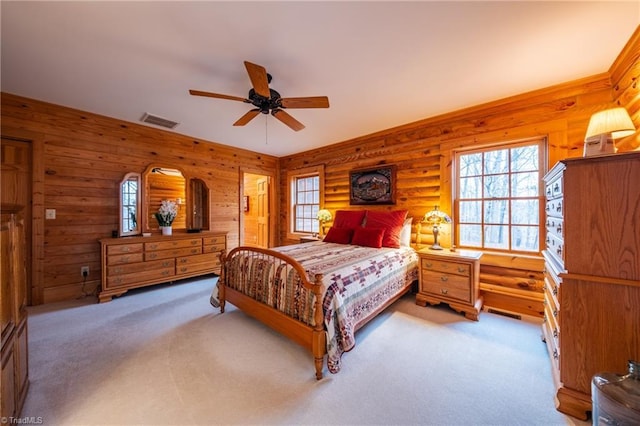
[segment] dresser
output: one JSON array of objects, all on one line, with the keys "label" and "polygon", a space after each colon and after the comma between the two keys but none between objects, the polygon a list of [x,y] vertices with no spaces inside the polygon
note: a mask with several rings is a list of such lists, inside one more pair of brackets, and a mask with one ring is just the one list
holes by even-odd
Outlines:
[{"label": "dresser", "polygon": [[28,388],[28,362],[27,305],[26,254],[26,242],[24,228],[24,220],[20,206],[2,204],[0,228],[1,261],[0,288],[1,346],[0,356],[1,370],[0,393],[0,418],[4,424],[9,417],[18,418],[25,400]]},{"label": "dresser", "polygon": [[221,269],[220,254],[226,250],[226,233],[213,232],[191,233],[177,231],[169,236],[155,235],[147,237],[140,236],[120,238],[109,238],[100,240],[101,247],[102,285],[98,296],[100,302],[107,302],[131,289],[213,273],[219,274]]},{"label": "dresser", "polygon": [[482,308],[483,300],[479,293],[479,275],[481,252],[466,250],[458,250],[454,252],[447,250],[437,250],[423,249],[418,251],[419,259],[419,287],[416,296],[416,304],[423,306],[427,304],[436,305],[440,303],[445,303],[458,312],[463,312],[467,318],[477,321],[479,313]]},{"label": "dresser", "polygon": [[544,282],[544,318],[542,333],[551,360],[553,377],[556,389],[556,406],[559,411],[586,420],[591,407],[591,380],[594,374],[601,372],[625,373],[628,360],[640,360],[640,152],[593,157],[566,159],[557,164],[544,176],[546,205],[546,232],[543,256],[545,261]]}]

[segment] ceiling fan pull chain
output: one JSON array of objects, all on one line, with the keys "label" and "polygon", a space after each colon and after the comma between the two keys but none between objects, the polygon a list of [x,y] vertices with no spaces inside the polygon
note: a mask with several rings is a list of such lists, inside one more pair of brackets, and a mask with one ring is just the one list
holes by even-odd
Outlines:
[{"label": "ceiling fan pull chain", "polygon": [[268,115],[265,114],[264,116],[265,118],[265,145],[268,145]]}]

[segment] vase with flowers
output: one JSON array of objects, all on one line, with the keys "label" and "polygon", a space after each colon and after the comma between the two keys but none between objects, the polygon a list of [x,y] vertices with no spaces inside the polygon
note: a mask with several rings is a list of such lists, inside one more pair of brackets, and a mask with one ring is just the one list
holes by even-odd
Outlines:
[{"label": "vase with flowers", "polygon": [[157,220],[162,231],[162,235],[172,235],[172,224],[176,217],[178,212],[178,205],[174,201],[168,200],[162,200],[161,205],[159,209],[155,214]]}]

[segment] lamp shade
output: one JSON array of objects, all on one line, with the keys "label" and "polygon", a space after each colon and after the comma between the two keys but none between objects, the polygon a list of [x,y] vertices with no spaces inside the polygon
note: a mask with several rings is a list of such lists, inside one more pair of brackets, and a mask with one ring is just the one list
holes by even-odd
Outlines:
[{"label": "lamp shade", "polygon": [[442,223],[451,223],[451,218],[444,212],[439,210],[439,206],[435,206],[434,210],[427,212],[423,218],[423,222],[427,222],[436,225]]},{"label": "lamp shade", "polygon": [[316,219],[324,223],[332,220],[332,216],[329,210],[323,209],[322,209],[317,212]]},{"label": "lamp shade", "polygon": [[591,116],[584,140],[597,136],[605,134],[611,134],[611,139],[616,139],[632,135],[636,130],[632,121],[626,109],[622,107],[615,108],[597,112]]}]

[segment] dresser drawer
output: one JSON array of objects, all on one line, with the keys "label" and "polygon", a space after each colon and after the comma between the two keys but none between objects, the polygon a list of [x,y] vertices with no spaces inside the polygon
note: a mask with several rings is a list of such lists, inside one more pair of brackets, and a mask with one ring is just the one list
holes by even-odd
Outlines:
[{"label": "dresser drawer", "polygon": [[220,267],[220,258],[218,254],[212,253],[180,258],[177,259],[176,270],[178,274],[185,274],[200,271],[216,269]]},{"label": "dresser drawer", "polygon": [[167,241],[163,241],[151,242],[145,243],[145,252],[183,248],[196,247],[201,247],[202,243],[202,238],[194,238],[190,239],[180,239]]},{"label": "dresser drawer", "polygon": [[470,265],[467,263],[459,263],[444,261],[428,259],[421,259],[421,264],[422,270],[430,271],[434,271],[454,274],[463,276],[467,277],[470,276]]},{"label": "dresser drawer", "polygon": [[168,258],[172,258],[184,256],[197,255],[202,253],[202,249],[201,245],[196,247],[184,248],[179,248],[171,250],[165,250],[146,252],[145,255],[145,261],[163,259]]},{"label": "dresser drawer", "polygon": [[107,247],[107,255],[125,254],[130,253],[138,253],[143,251],[143,243],[132,243],[130,244],[123,244],[111,245]]},{"label": "dresser drawer", "polygon": [[112,265],[126,264],[142,262],[143,260],[143,255],[142,251],[137,253],[131,253],[115,255],[111,255],[107,256],[107,265],[111,266]]},{"label": "dresser drawer", "polygon": [[157,269],[170,268],[175,268],[175,259],[171,258],[172,259],[167,259],[131,264],[125,264],[110,266],[107,269],[107,275],[110,276],[130,274],[141,272],[149,271]]},{"label": "dresser drawer", "polygon": [[547,199],[556,198],[563,194],[562,175],[558,175],[558,176],[549,182],[545,187],[545,195]]},{"label": "dresser drawer", "polygon": [[425,270],[423,270],[421,275],[420,290],[424,292],[431,293],[440,297],[460,300],[467,302],[471,302],[471,285],[468,278],[457,275]]},{"label": "dresser drawer", "polygon": [[563,220],[560,218],[548,217],[545,223],[546,225],[546,229],[547,233],[553,235],[559,239],[563,239]]},{"label": "dresser drawer", "polygon": [[107,283],[107,288],[111,288],[123,286],[127,287],[132,284],[138,284],[142,282],[160,279],[168,281],[172,279],[175,275],[175,267],[170,267],[166,268],[156,268],[152,270],[138,272],[127,274],[108,276],[106,281]]},{"label": "dresser drawer", "polygon": [[221,245],[223,248],[226,244],[226,237],[222,235],[217,235],[219,236],[211,236],[203,237],[202,241],[204,245]]},{"label": "dresser drawer", "polygon": [[220,253],[221,251],[225,249],[226,245],[223,243],[218,243],[220,244],[206,245],[206,243],[203,247],[203,253]]},{"label": "dresser drawer", "polygon": [[547,201],[545,211],[548,216],[559,218],[563,218],[563,199],[559,198]]}]

